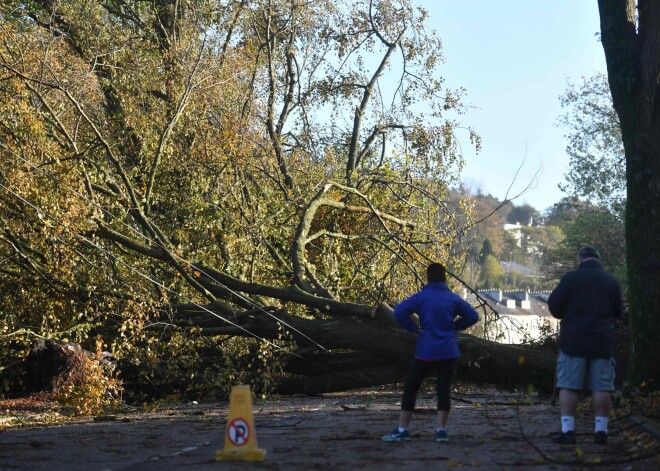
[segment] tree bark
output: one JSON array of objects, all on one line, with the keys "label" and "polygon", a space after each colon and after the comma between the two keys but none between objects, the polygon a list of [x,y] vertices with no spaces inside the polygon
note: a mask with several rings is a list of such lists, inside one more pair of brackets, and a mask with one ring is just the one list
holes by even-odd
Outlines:
[{"label": "tree bark", "polygon": [[627,199],[626,208],[626,253],[628,272],[628,297],[630,313],[631,352],[630,375],[631,385],[638,386],[645,383],[652,389],[660,389],[660,345],[657,341],[660,335],[660,87],[660,3],[652,1],[616,0],[599,0],[602,42],[605,53],[613,104],[620,120],[626,160]]}]

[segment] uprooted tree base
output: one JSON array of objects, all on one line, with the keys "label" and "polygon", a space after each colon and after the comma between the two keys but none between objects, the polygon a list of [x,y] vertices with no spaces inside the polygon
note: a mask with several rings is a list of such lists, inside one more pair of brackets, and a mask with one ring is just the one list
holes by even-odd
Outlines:
[{"label": "uprooted tree base", "polygon": [[64,386],[80,386],[86,383],[89,357],[90,353],[84,350],[79,344],[48,339],[39,339],[32,344],[31,350],[24,363],[24,382],[27,392],[39,392],[44,391],[58,393]]}]

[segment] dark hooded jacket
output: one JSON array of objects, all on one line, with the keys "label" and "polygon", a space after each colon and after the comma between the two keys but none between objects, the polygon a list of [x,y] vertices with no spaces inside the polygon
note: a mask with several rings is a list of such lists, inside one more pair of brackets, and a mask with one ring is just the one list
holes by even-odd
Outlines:
[{"label": "dark hooded jacket", "polygon": [[622,298],[620,286],[615,277],[603,270],[601,263],[596,259],[590,259],[581,263],[578,269],[565,274],[548,299],[549,309],[553,316],[561,320],[559,347],[561,351],[570,356],[586,358],[610,358],[613,353],[613,339],[612,320],[621,316],[622,310]]}]

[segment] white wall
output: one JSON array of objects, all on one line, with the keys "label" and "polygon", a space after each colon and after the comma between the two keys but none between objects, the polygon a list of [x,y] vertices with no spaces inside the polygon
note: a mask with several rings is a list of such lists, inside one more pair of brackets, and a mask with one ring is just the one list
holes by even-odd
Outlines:
[{"label": "white wall", "polygon": [[525,315],[506,315],[500,314],[499,321],[489,324],[488,338],[493,339],[501,343],[514,344],[522,344],[524,341],[537,340],[545,335],[558,333],[559,329],[559,320],[551,317],[541,317],[533,314]]}]

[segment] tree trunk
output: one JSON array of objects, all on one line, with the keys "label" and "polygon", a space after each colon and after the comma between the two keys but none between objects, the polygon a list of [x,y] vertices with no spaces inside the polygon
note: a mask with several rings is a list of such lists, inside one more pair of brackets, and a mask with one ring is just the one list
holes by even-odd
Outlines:
[{"label": "tree trunk", "polygon": [[[403,381],[408,366],[413,357],[417,337],[393,323],[387,314],[387,308],[382,306],[375,310],[373,320],[344,316],[326,320],[306,319],[290,315],[285,310],[253,311],[236,317],[244,330],[234,326],[230,327],[221,319],[206,319],[201,333],[208,335],[231,334],[249,336],[248,332],[263,338],[274,339],[280,334],[279,325],[285,326],[297,344],[298,350],[287,358],[284,370],[288,374],[280,384],[278,392],[285,394],[297,393],[315,394],[387,384]],[[530,387],[548,393],[553,391],[555,367],[555,353],[550,349],[534,349],[522,346],[501,344],[466,334],[459,334],[459,343],[462,354],[456,372],[458,379],[485,384],[492,384],[503,388]],[[184,317],[186,322],[198,323],[199,317],[186,308]]]},{"label": "tree trunk", "polygon": [[639,2],[639,10],[634,0],[599,0],[602,40],[606,58],[613,103],[620,119],[626,159],[627,198],[626,213],[626,237],[628,276],[628,291],[631,344],[630,380],[633,387],[646,383],[652,389],[660,389],[660,345],[657,341],[660,336],[660,112],[660,4],[656,2]]},{"label": "tree trunk", "polygon": [[649,384],[654,389],[660,389],[660,349],[657,342],[660,334],[660,130],[644,132],[645,136],[639,139],[641,133],[637,133],[638,139],[636,143],[638,149],[634,159],[628,159],[628,195],[626,211],[626,236],[630,307],[631,353],[630,378],[633,385]]}]

